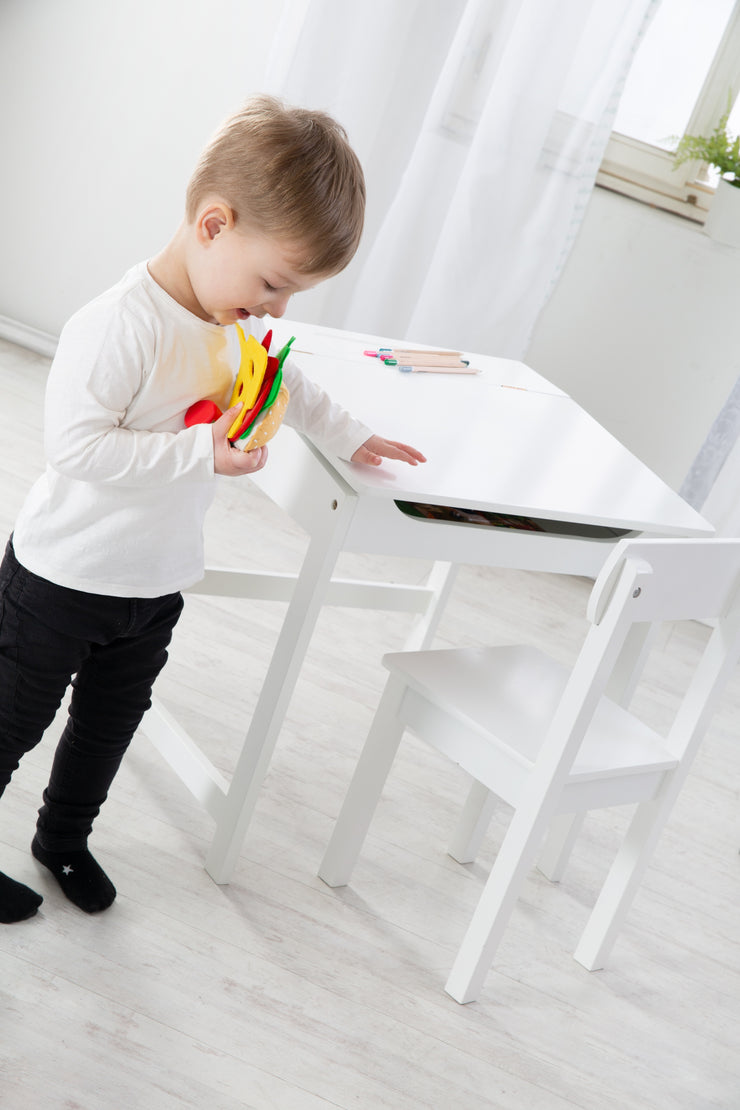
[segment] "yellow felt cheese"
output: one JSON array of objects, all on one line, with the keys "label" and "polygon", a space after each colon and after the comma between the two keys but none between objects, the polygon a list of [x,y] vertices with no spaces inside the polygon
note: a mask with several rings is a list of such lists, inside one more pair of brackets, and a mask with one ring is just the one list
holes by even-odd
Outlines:
[{"label": "yellow felt cheese", "polygon": [[264,347],[253,335],[245,336],[240,326],[236,326],[240,345],[240,366],[228,407],[240,404],[240,412],[228,432],[229,437],[236,434],[247,411],[253,407],[257,400],[267,368],[268,354]]}]

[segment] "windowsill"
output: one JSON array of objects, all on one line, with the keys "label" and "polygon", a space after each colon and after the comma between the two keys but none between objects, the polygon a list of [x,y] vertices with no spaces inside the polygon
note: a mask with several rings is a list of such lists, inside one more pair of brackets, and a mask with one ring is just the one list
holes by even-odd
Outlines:
[{"label": "windowsill", "polygon": [[714,191],[702,186],[695,186],[695,192],[702,195],[690,200],[682,200],[647,185],[641,185],[633,181],[622,178],[603,169],[597,174],[595,186],[618,194],[649,207],[677,216],[700,227],[704,225]]},{"label": "windowsill", "polygon": [[672,240],[681,239],[694,258],[729,257],[735,260],[731,263],[733,279],[737,276],[736,267],[740,259],[740,243],[736,242],[737,236],[713,219],[707,228],[705,221],[687,217],[683,214],[661,204],[659,199],[639,199],[622,190],[597,181],[594,192],[600,195],[594,198],[594,208],[597,213],[596,219],[618,219],[624,221],[624,229],[631,228],[633,233],[640,234],[636,229],[642,228],[645,235],[657,234],[670,236]]},{"label": "windowsill", "polygon": [[673,156],[669,151],[612,131],[597,175],[596,184],[646,205],[681,217],[694,223],[703,224],[707,216],[714,193],[714,187],[696,176],[704,171],[701,163],[686,164],[676,169]]}]

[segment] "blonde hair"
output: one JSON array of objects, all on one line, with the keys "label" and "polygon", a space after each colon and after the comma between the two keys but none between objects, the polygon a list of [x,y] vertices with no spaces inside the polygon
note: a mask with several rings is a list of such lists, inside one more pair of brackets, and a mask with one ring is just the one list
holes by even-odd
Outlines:
[{"label": "blonde hair", "polygon": [[201,204],[211,195],[223,199],[231,208],[237,222],[268,236],[279,238],[301,249],[301,261],[295,267],[301,273],[328,275],[337,273],[349,263],[359,244],[364,219],[365,191],[363,171],[342,126],[326,113],[288,106],[274,97],[263,95],[249,99],[242,109],[228,118],[203,152],[188,185],[186,197],[186,217],[192,223]]}]

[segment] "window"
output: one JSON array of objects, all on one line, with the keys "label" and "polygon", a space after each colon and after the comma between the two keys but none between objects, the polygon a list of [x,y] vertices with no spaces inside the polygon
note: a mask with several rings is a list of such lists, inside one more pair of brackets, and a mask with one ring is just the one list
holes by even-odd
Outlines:
[{"label": "window", "polygon": [[703,223],[717,181],[706,166],[689,162],[674,170],[672,152],[681,134],[709,134],[732,102],[734,106],[727,127],[736,135],[740,130],[740,0],[662,0],[636,53],[620,103],[613,130],[596,183]]}]

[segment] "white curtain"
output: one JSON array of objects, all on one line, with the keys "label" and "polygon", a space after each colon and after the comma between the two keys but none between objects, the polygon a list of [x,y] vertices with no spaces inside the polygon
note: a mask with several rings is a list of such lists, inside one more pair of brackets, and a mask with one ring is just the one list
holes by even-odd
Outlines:
[{"label": "white curtain", "polygon": [[740,379],[739,377],[714,421],[679,491],[681,496],[715,525],[720,535],[740,536]]},{"label": "white curtain", "polygon": [[319,307],[322,322],[341,327],[521,359],[535,322],[565,262],[584,214],[632,56],[658,0],[315,0],[286,0],[283,26],[268,66],[268,87],[290,101],[328,110],[345,125],[368,176],[369,198],[365,239],[351,267],[327,286]]}]

